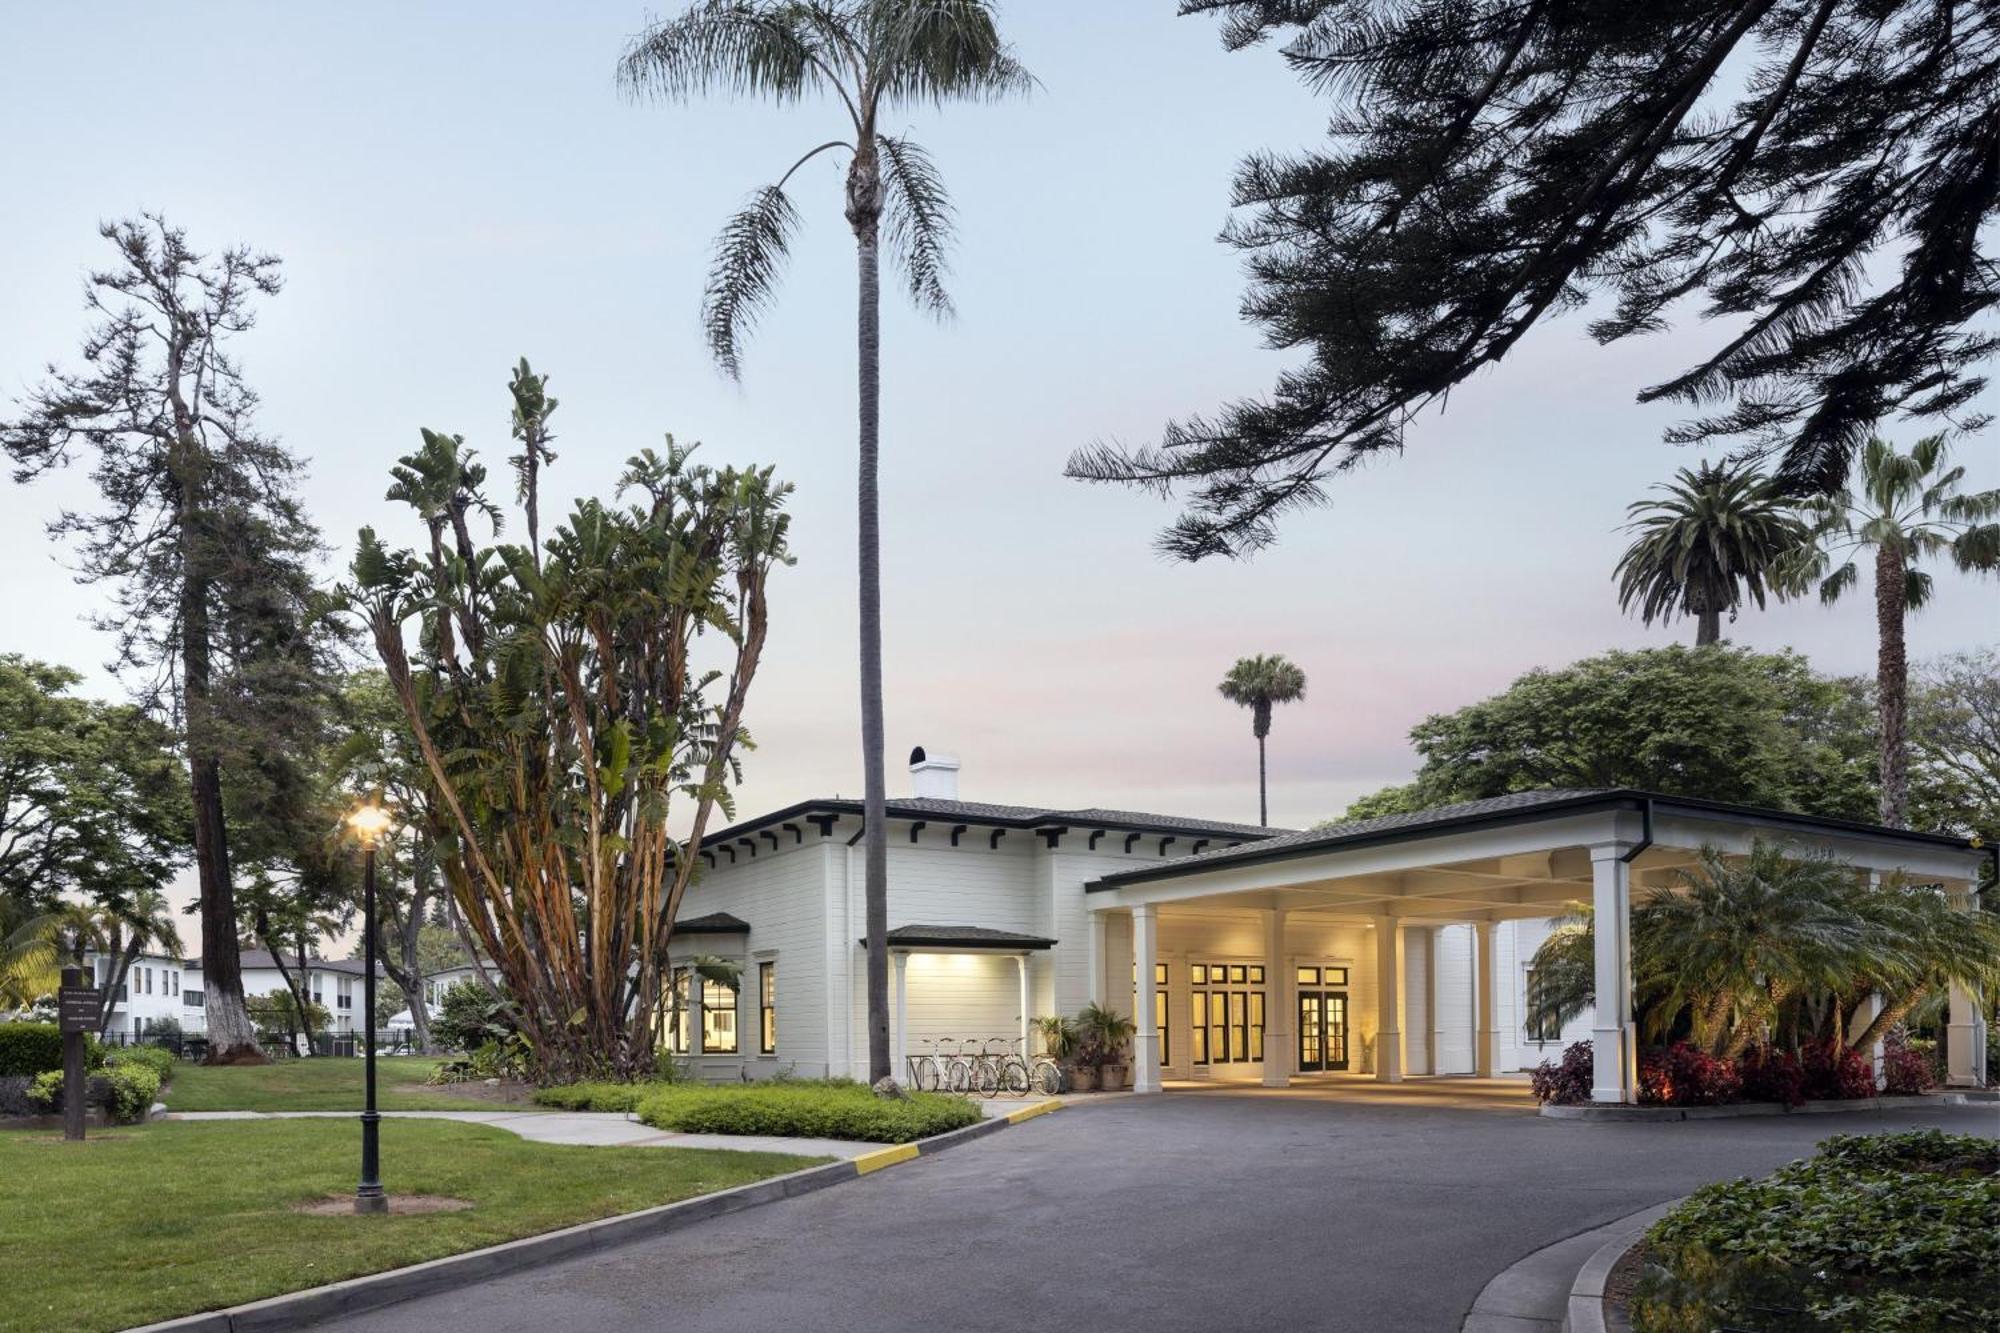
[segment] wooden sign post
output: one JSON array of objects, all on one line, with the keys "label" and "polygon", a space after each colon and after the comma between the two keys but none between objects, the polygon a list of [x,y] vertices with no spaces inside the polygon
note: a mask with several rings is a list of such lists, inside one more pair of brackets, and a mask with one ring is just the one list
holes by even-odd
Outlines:
[{"label": "wooden sign post", "polygon": [[96,1025],[100,1010],[100,991],[85,984],[86,974],[81,968],[67,967],[62,970],[59,997],[59,1015],[64,1065],[64,1136],[67,1141],[84,1140],[87,1090],[86,1036]]}]

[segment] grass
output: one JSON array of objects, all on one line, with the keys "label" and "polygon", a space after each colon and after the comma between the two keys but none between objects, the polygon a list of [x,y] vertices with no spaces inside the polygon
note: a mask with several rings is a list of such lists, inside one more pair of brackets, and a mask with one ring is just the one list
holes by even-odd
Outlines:
[{"label": "grass", "polygon": [[[325,1057],[308,1059],[287,1059],[260,1066],[207,1066],[182,1063],[173,1067],[170,1087],[162,1099],[171,1111],[320,1111],[359,1110],[363,1103],[364,1061],[357,1058]],[[439,1062],[430,1056],[379,1057],[377,1063],[378,1107],[384,1110],[480,1110],[481,1103],[441,1088],[425,1087],[423,1080]]]},{"label": "grass", "polygon": [[217,1123],[167,1122],[92,1133],[84,1144],[65,1144],[58,1135],[26,1131],[0,1132],[0,1175],[7,1205],[0,1208],[0,1333],[51,1329],[112,1330],[254,1300],[752,1182],[819,1161],[782,1154],[659,1148],[569,1147],[532,1143],[493,1127],[434,1121],[387,1121],[382,1127],[385,1182],[391,1193],[447,1195],[473,1202],[469,1210],[405,1217],[307,1216],[292,1205],[352,1192],[358,1163],[359,1126],[342,1121],[303,1120]]}]

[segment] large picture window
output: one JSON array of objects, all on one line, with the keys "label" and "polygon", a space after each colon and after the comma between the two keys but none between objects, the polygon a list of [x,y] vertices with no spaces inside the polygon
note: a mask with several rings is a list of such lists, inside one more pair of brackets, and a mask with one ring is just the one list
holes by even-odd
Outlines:
[{"label": "large picture window", "polygon": [[1256,1062],[1263,1060],[1266,1017],[1265,969],[1261,964],[1193,964],[1189,975],[1192,983],[1190,1013],[1192,1062],[1197,1065]]},{"label": "large picture window", "polygon": [[739,1050],[738,1027],[738,991],[724,982],[703,978],[701,992],[702,1014],[702,1053],[707,1054],[736,1054]]},{"label": "large picture window", "polygon": [[766,961],[759,964],[760,1054],[775,1054],[776,1037],[775,1022],[775,962]]}]

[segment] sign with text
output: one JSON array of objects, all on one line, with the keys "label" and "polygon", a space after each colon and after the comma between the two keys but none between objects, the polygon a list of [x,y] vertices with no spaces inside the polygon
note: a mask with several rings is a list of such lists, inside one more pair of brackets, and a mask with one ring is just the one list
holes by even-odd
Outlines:
[{"label": "sign with text", "polygon": [[64,1033],[82,1033],[94,1030],[97,1023],[101,993],[93,987],[64,986],[59,989],[59,1008],[60,1030]]}]

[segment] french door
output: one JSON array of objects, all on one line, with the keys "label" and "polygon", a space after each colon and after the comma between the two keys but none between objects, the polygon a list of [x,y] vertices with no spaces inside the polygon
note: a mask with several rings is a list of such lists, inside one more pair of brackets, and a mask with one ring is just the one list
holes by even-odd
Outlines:
[{"label": "french door", "polygon": [[1301,1072],[1321,1072],[1348,1069],[1348,1040],[1347,995],[1343,991],[1301,990],[1298,996],[1298,1018],[1299,1068]]}]

